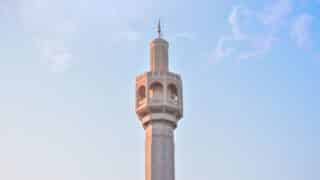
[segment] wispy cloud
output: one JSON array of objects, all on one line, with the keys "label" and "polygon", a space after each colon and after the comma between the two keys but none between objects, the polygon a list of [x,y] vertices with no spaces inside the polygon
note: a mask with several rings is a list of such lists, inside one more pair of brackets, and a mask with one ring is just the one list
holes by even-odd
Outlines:
[{"label": "wispy cloud", "polygon": [[[62,71],[68,70],[75,61],[74,58],[78,56],[81,52],[72,45],[75,40],[80,41],[98,41],[103,44],[112,47],[116,45],[131,45],[142,39],[142,34],[135,22],[145,23],[146,19],[153,10],[152,2],[144,0],[138,4],[136,1],[128,2],[127,6],[123,6],[122,2],[114,1],[101,1],[79,0],[78,3],[62,0],[20,0],[16,8],[20,23],[24,32],[29,33],[29,37],[34,40],[35,47],[38,51],[38,55],[42,62],[50,62],[45,64],[51,69]],[[85,32],[87,36],[82,39],[78,37]],[[81,43],[81,46],[87,46],[87,43]],[[100,36],[94,33],[101,33]],[[91,40],[88,36],[92,36]],[[9,2],[11,0],[4,0]]]},{"label": "wispy cloud", "polygon": [[287,18],[292,11],[292,4],[290,0],[272,0],[270,4],[266,5],[261,15],[259,15],[260,18],[262,22],[266,25],[277,26],[287,19]]},{"label": "wispy cloud", "polygon": [[311,32],[311,28],[313,20],[313,18],[311,15],[307,14],[302,14],[295,18],[293,25],[292,23],[292,25],[290,34],[292,38],[296,43],[298,47],[302,48],[307,49],[311,48],[312,44]]},{"label": "wispy cloud", "polygon": [[213,62],[217,63],[222,60],[222,59],[231,55],[234,49],[230,47],[225,47],[226,41],[228,41],[233,40],[227,37],[223,37],[221,38],[220,38],[215,49],[211,55],[210,60],[211,58]]},{"label": "wispy cloud", "polygon": [[[21,26],[16,29],[26,33],[26,39],[33,41],[34,48],[37,49],[38,57],[32,59],[40,58],[42,62],[51,62],[46,64],[48,69],[61,69],[68,70],[75,61],[74,58],[84,56],[79,56],[82,52],[77,48],[82,48],[85,46],[89,46],[89,42],[98,42],[103,45],[97,48],[104,47],[113,48],[118,45],[125,46],[131,46],[143,38],[141,27],[149,23],[152,18],[152,14],[160,14],[165,12],[160,12],[161,6],[166,6],[162,3],[156,3],[160,6],[154,6],[155,2],[144,0],[126,2],[126,6],[123,6],[123,2],[119,1],[102,1],[80,0],[76,3],[72,1],[58,0],[0,0],[0,16],[14,17],[15,25]],[[178,36],[185,39],[192,38],[192,34],[182,33]],[[116,53],[115,51],[110,51],[109,54]],[[77,41],[77,45],[73,46],[75,41]],[[89,52],[93,48],[88,48]],[[79,38],[84,35],[86,37]],[[62,63],[64,61],[69,63]],[[61,68],[56,67],[61,66]]]},{"label": "wispy cloud", "polygon": [[232,10],[232,11],[229,16],[228,21],[231,27],[232,35],[235,40],[241,40],[245,39],[246,35],[242,32],[241,27],[241,22],[247,17],[249,13],[247,9],[245,8],[238,7],[234,7]]},{"label": "wispy cloud", "polygon": [[68,69],[73,61],[71,60],[74,56],[71,50],[68,45],[73,33],[75,33],[77,29],[76,25],[71,18],[66,15],[61,13],[56,13],[61,9],[61,5],[62,1],[36,0],[21,0],[18,9],[21,24],[24,30],[31,35],[35,45],[38,51],[38,56],[41,62],[45,62],[46,65],[54,72],[62,72]]},{"label": "wispy cloud", "polygon": [[[232,51],[232,58],[240,60],[249,59],[253,59],[264,55],[272,49],[274,42],[278,39],[277,34],[279,30],[282,25],[288,18],[292,10],[292,6],[290,0],[278,0],[270,3],[260,10],[252,10],[242,6],[237,6],[233,8],[229,15],[228,22],[230,25],[231,34],[223,35],[218,41],[216,47],[213,52],[212,58],[213,57],[214,61],[220,61],[224,58],[229,57]],[[230,42],[226,44],[226,38]]]},{"label": "wispy cloud", "polygon": [[239,60],[243,60],[257,57],[262,56],[269,52],[271,49],[274,43],[277,39],[271,34],[270,34],[265,37],[253,38],[252,41],[251,43],[250,41],[251,47],[248,51],[246,51],[239,53],[239,57],[238,55]]}]

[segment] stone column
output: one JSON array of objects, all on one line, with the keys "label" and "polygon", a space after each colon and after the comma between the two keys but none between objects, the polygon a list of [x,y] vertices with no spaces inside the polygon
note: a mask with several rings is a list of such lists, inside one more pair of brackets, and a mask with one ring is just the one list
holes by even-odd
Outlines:
[{"label": "stone column", "polygon": [[146,154],[145,161],[146,159],[146,180],[175,180],[174,157],[174,124],[164,121],[152,121],[145,127],[146,135],[146,142],[145,146]]},{"label": "stone column", "polygon": [[168,42],[163,39],[159,38],[154,40],[150,43],[150,58],[151,72],[167,72],[169,71],[168,62],[168,49],[169,45]]},{"label": "stone column", "polygon": [[158,27],[158,37],[150,42],[150,71],[143,74],[136,78],[136,112],[145,130],[146,135],[145,150],[145,180],[174,180],[175,178],[174,136],[174,131],[179,121],[183,116],[182,80],[179,74],[169,71],[169,60],[168,53],[169,43],[161,37],[161,32],[160,21]]}]

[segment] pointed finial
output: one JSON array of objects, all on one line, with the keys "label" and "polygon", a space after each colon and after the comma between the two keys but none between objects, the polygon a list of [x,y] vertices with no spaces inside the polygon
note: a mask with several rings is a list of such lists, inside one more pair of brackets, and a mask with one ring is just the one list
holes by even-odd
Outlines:
[{"label": "pointed finial", "polygon": [[158,27],[157,31],[158,33],[158,37],[161,38],[161,23],[159,18],[158,23]]}]

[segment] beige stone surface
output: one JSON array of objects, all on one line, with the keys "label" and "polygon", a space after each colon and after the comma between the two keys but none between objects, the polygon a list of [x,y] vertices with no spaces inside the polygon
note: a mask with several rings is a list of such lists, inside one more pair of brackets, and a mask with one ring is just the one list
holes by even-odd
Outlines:
[{"label": "beige stone surface", "polygon": [[161,121],[157,121],[149,124],[146,128],[146,145],[145,149],[146,153],[145,155],[146,167],[146,180],[174,180],[174,134],[174,128],[171,123],[166,123]]},{"label": "beige stone surface", "polygon": [[141,75],[136,78],[136,112],[145,130],[146,135],[145,144],[145,172],[146,180],[175,180],[175,168],[174,145],[174,131],[177,126],[178,121],[183,117],[183,105],[182,82],[180,75],[170,72],[169,72],[168,49],[169,45],[167,41],[159,37],[153,40],[150,44],[150,71]]}]

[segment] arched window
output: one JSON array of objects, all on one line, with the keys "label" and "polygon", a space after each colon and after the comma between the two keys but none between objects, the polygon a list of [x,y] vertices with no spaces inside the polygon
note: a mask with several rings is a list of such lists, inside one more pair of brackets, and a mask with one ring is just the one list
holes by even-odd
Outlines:
[{"label": "arched window", "polygon": [[146,97],[146,90],[145,86],[141,86],[138,88],[137,95],[137,101],[139,105],[143,103],[143,101]]},{"label": "arched window", "polygon": [[157,82],[156,82],[152,84],[151,85],[149,90],[150,98],[155,99],[161,99],[163,94],[163,87],[161,83]]},{"label": "arched window", "polygon": [[168,96],[169,102],[171,102],[175,104],[178,104],[178,91],[177,87],[173,84],[169,84],[167,90],[168,88]]}]

